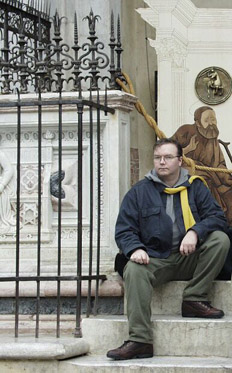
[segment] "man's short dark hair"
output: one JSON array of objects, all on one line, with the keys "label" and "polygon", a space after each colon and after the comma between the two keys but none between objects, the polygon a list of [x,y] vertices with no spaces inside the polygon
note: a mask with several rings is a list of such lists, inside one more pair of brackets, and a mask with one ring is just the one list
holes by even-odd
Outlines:
[{"label": "man's short dark hair", "polygon": [[173,139],[169,138],[162,138],[164,139],[157,140],[153,147],[153,151],[157,148],[163,145],[168,144],[174,144],[176,146],[177,150],[177,154],[179,157],[183,155],[183,151],[181,146],[179,142]]}]

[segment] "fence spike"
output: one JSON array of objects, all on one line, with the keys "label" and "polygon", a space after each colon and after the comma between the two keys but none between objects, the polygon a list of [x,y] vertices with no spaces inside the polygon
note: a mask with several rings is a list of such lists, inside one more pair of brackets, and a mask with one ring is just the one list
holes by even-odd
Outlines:
[{"label": "fence spike", "polygon": [[74,17],[74,43],[77,44],[78,44],[78,29],[77,18],[77,14],[75,10]]},{"label": "fence spike", "polygon": [[121,31],[120,22],[120,18],[118,14],[117,30],[117,40],[119,44],[121,40]]},{"label": "fence spike", "polygon": [[114,14],[112,9],[111,14],[111,38],[114,39]]},{"label": "fence spike", "polygon": [[44,11],[47,16],[48,13],[48,1],[46,0],[45,4]]}]

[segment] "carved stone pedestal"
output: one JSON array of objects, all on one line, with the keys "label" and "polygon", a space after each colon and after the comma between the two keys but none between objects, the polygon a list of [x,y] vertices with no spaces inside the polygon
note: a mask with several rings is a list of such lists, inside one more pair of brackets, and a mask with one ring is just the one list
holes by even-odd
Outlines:
[{"label": "carved stone pedestal", "polygon": [[[123,196],[130,186],[130,161],[129,157],[130,141],[129,130],[130,126],[129,113],[133,108],[136,97],[117,91],[110,91],[108,97],[108,105],[116,109],[115,114],[101,115],[101,152],[100,156],[101,170],[101,264],[100,273],[105,274],[113,273],[113,261],[117,250],[114,240],[114,227],[120,203]],[[22,108],[21,126],[20,211],[20,262],[19,269],[20,275],[37,275],[38,195],[38,114],[33,106]],[[57,249],[58,241],[57,198],[50,194],[50,181],[51,175],[58,170],[58,107],[48,106],[42,109],[42,206],[41,229],[41,275],[56,275],[58,256]],[[62,183],[62,187],[65,193],[65,197],[62,202],[61,255],[61,275],[76,275],[77,247],[77,172],[78,168],[77,159],[77,111],[74,105],[64,105],[62,116],[62,168],[65,172],[65,177]],[[1,150],[13,170],[13,175],[10,182],[12,192],[9,196],[11,218],[15,221],[16,211],[16,182],[17,148],[16,144],[17,130],[17,108],[0,108],[0,138]],[[89,196],[90,177],[89,172],[90,151],[89,126],[89,113],[86,107],[83,116],[83,269],[83,274],[88,274],[89,258],[90,201]],[[0,232],[0,268],[1,276],[15,276],[16,260],[16,227],[13,223],[8,230]],[[96,270],[96,218],[97,214],[96,189],[96,166],[94,165],[94,231],[93,269]],[[20,293],[26,296],[35,294],[36,287],[34,283],[25,282],[20,285]],[[14,291],[14,284],[1,283],[0,296],[12,296]],[[94,152],[96,152],[96,111],[93,114]],[[0,102],[5,101],[9,103],[18,99],[13,95],[0,97]],[[21,96],[21,100],[33,100],[36,96],[30,95]],[[75,93],[63,93],[64,98],[77,97]],[[49,283],[50,295],[55,295],[56,288]],[[43,96],[48,100],[52,100],[57,95],[53,93]],[[69,287],[66,292],[71,292]]]}]

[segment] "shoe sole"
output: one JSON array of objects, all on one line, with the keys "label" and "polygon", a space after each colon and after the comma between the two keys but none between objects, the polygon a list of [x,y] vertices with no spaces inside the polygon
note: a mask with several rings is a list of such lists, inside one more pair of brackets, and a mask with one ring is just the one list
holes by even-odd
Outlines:
[{"label": "shoe sole", "polygon": [[152,358],[153,356],[153,354],[146,354],[138,355],[130,357],[124,358],[120,356],[109,356],[107,353],[107,357],[112,359],[115,360],[125,360],[134,359],[139,358],[137,359],[146,358]]},{"label": "shoe sole", "polygon": [[224,315],[225,314],[221,315],[213,316],[214,315],[209,316],[211,315],[206,316],[200,315],[202,316],[198,315],[200,316],[193,314],[182,314],[182,317],[193,318],[206,318],[215,319],[219,319],[223,317]]}]

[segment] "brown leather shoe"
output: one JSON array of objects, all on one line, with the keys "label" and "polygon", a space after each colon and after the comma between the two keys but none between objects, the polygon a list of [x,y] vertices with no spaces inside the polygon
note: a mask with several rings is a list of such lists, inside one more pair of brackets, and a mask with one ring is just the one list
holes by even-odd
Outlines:
[{"label": "brown leather shoe", "polygon": [[118,348],[114,349],[107,352],[107,357],[111,358],[115,360],[124,360],[136,358],[148,358],[153,357],[153,345],[151,344],[136,342],[130,341],[126,341]]},{"label": "brown leather shoe", "polygon": [[182,304],[182,316],[185,317],[189,317],[210,318],[221,318],[225,315],[223,311],[218,309],[211,306],[210,302],[204,301],[183,301]]}]

